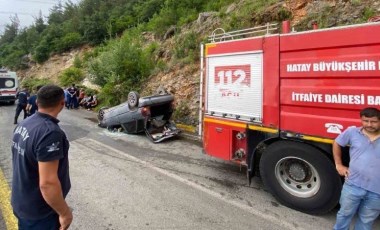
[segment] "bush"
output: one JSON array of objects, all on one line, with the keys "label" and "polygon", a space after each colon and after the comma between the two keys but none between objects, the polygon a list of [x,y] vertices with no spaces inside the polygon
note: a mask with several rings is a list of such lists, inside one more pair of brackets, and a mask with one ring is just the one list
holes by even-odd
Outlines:
[{"label": "bush", "polygon": [[200,42],[198,37],[196,33],[192,32],[186,34],[182,37],[177,37],[176,42],[175,48],[174,54],[175,52],[175,57],[179,59],[183,59],[183,62],[187,64],[191,64],[199,58],[199,44]]},{"label": "bush", "polygon": [[191,113],[190,107],[189,106],[189,102],[185,100],[183,100],[177,105],[173,113],[173,120],[178,121],[185,117],[189,116]]},{"label": "bush", "polygon": [[79,69],[82,68],[82,61],[78,55],[77,54],[74,58],[73,65],[74,67]]},{"label": "bush", "polygon": [[88,88],[87,87],[84,91],[86,96],[87,95],[97,95],[98,93],[98,91],[94,89]]},{"label": "bush", "polygon": [[50,54],[49,44],[45,41],[42,41],[36,48],[34,51],[33,58],[36,62],[41,64],[42,63],[46,61],[49,58]]},{"label": "bush", "polygon": [[101,96],[105,99],[101,101],[108,101],[113,105],[123,101],[131,90],[139,90],[141,83],[151,72],[154,67],[153,62],[153,57],[152,52],[154,52],[155,48],[149,46],[144,49],[141,45],[139,39],[140,38],[139,34],[132,31],[123,36],[120,40],[110,41],[99,56],[91,59],[88,63],[88,68],[92,82],[99,85],[104,88]]},{"label": "bush", "polygon": [[207,2],[205,7],[206,11],[219,11],[222,7],[227,6],[236,1],[234,0],[215,0],[211,1],[207,1]]},{"label": "bush", "polygon": [[376,15],[376,10],[372,8],[366,7],[365,8],[363,14],[363,22],[367,22],[369,18],[370,18]]},{"label": "bush", "polygon": [[82,41],[81,36],[79,33],[69,33],[60,39],[57,45],[58,52],[59,51],[67,51],[80,45]]},{"label": "bush", "polygon": [[63,71],[63,73],[58,77],[59,79],[60,84],[63,86],[69,86],[74,83],[75,84],[77,84],[83,81],[85,77],[82,71],[79,69],[75,67],[71,67]]},{"label": "bush", "polygon": [[37,86],[41,86],[50,84],[54,83],[49,79],[45,78],[41,79],[35,78],[24,78],[22,82],[21,81],[21,86],[22,88],[26,88],[30,91],[28,92],[35,91],[36,91]]}]

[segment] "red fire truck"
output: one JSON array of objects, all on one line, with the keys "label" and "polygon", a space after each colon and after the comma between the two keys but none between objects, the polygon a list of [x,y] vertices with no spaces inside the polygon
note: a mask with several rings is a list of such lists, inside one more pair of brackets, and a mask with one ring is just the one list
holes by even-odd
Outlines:
[{"label": "red fire truck", "polygon": [[234,161],[247,167],[247,175],[250,182],[253,175],[259,175],[267,189],[284,205],[306,213],[319,214],[327,212],[337,205],[342,185],[342,178],[337,174],[332,155],[332,145],[334,138],[349,126],[360,126],[359,111],[366,107],[380,107],[380,23],[370,23],[326,29],[317,29],[304,32],[290,32],[289,22],[283,22],[282,33],[269,33],[277,28],[274,24],[226,33],[216,31],[209,37],[210,43],[204,45],[201,57],[202,75],[201,79],[203,112],[201,116],[203,123],[202,137],[204,150],[209,155],[229,161]]}]

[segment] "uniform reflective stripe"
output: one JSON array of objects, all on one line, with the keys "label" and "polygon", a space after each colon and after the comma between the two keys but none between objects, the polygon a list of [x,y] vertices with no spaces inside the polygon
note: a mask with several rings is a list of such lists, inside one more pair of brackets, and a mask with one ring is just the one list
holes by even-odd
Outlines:
[{"label": "uniform reflective stripe", "polygon": [[218,120],[216,119],[206,118],[208,117],[204,118],[204,122],[214,123],[219,124],[230,126],[241,128],[247,128],[247,124],[234,122]]}]

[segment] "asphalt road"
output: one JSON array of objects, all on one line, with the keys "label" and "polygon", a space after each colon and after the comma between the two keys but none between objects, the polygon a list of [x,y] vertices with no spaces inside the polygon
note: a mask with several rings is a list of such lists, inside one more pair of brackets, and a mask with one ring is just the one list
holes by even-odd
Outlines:
[{"label": "asphalt road", "polygon": [[[68,203],[73,208],[74,220],[71,229],[178,229],[331,229],[334,223],[337,209],[323,216],[313,216],[301,213],[281,205],[265,190],[259,178],[255,178],[250,186],[247,185],[244,168],[204,155],[199,143],[190,141],[183,137],[157,144],[152,143],[143,135],[129,135],[121,133],[113,133],[96,126],[96,113],[84,110],[64,110],[59,117],[61,125],[70,140],[70,173],[72,181],[72,188],[67,198]],[[11,182],[11,165],[10,140],[14,126],[12,122],[15,106],[0,105],[0,166],[5,179],[0,189],[4,191],[4,184]],[[0,218],[0,229],[12,229],[9,215],[3,209]],[[375,224],[375,229],[380,229],[379,221]]]}]

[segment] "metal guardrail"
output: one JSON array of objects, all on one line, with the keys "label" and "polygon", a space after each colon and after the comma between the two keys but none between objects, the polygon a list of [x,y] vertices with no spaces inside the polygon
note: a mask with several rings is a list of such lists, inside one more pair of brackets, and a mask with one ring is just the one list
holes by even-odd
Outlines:
[{"label": "metal guardrail", "polygon": [[213,42],[217,42],[245,38],[257,36],[267,35],[278,31],[277,23],[267,23],[267,24],[263,26],[259,26],[241,30],[237,30],[229,32],[224,32],[226,31],[222,28],[218,28],[214,30],[210,36],[208,36],[208,41]]}]

